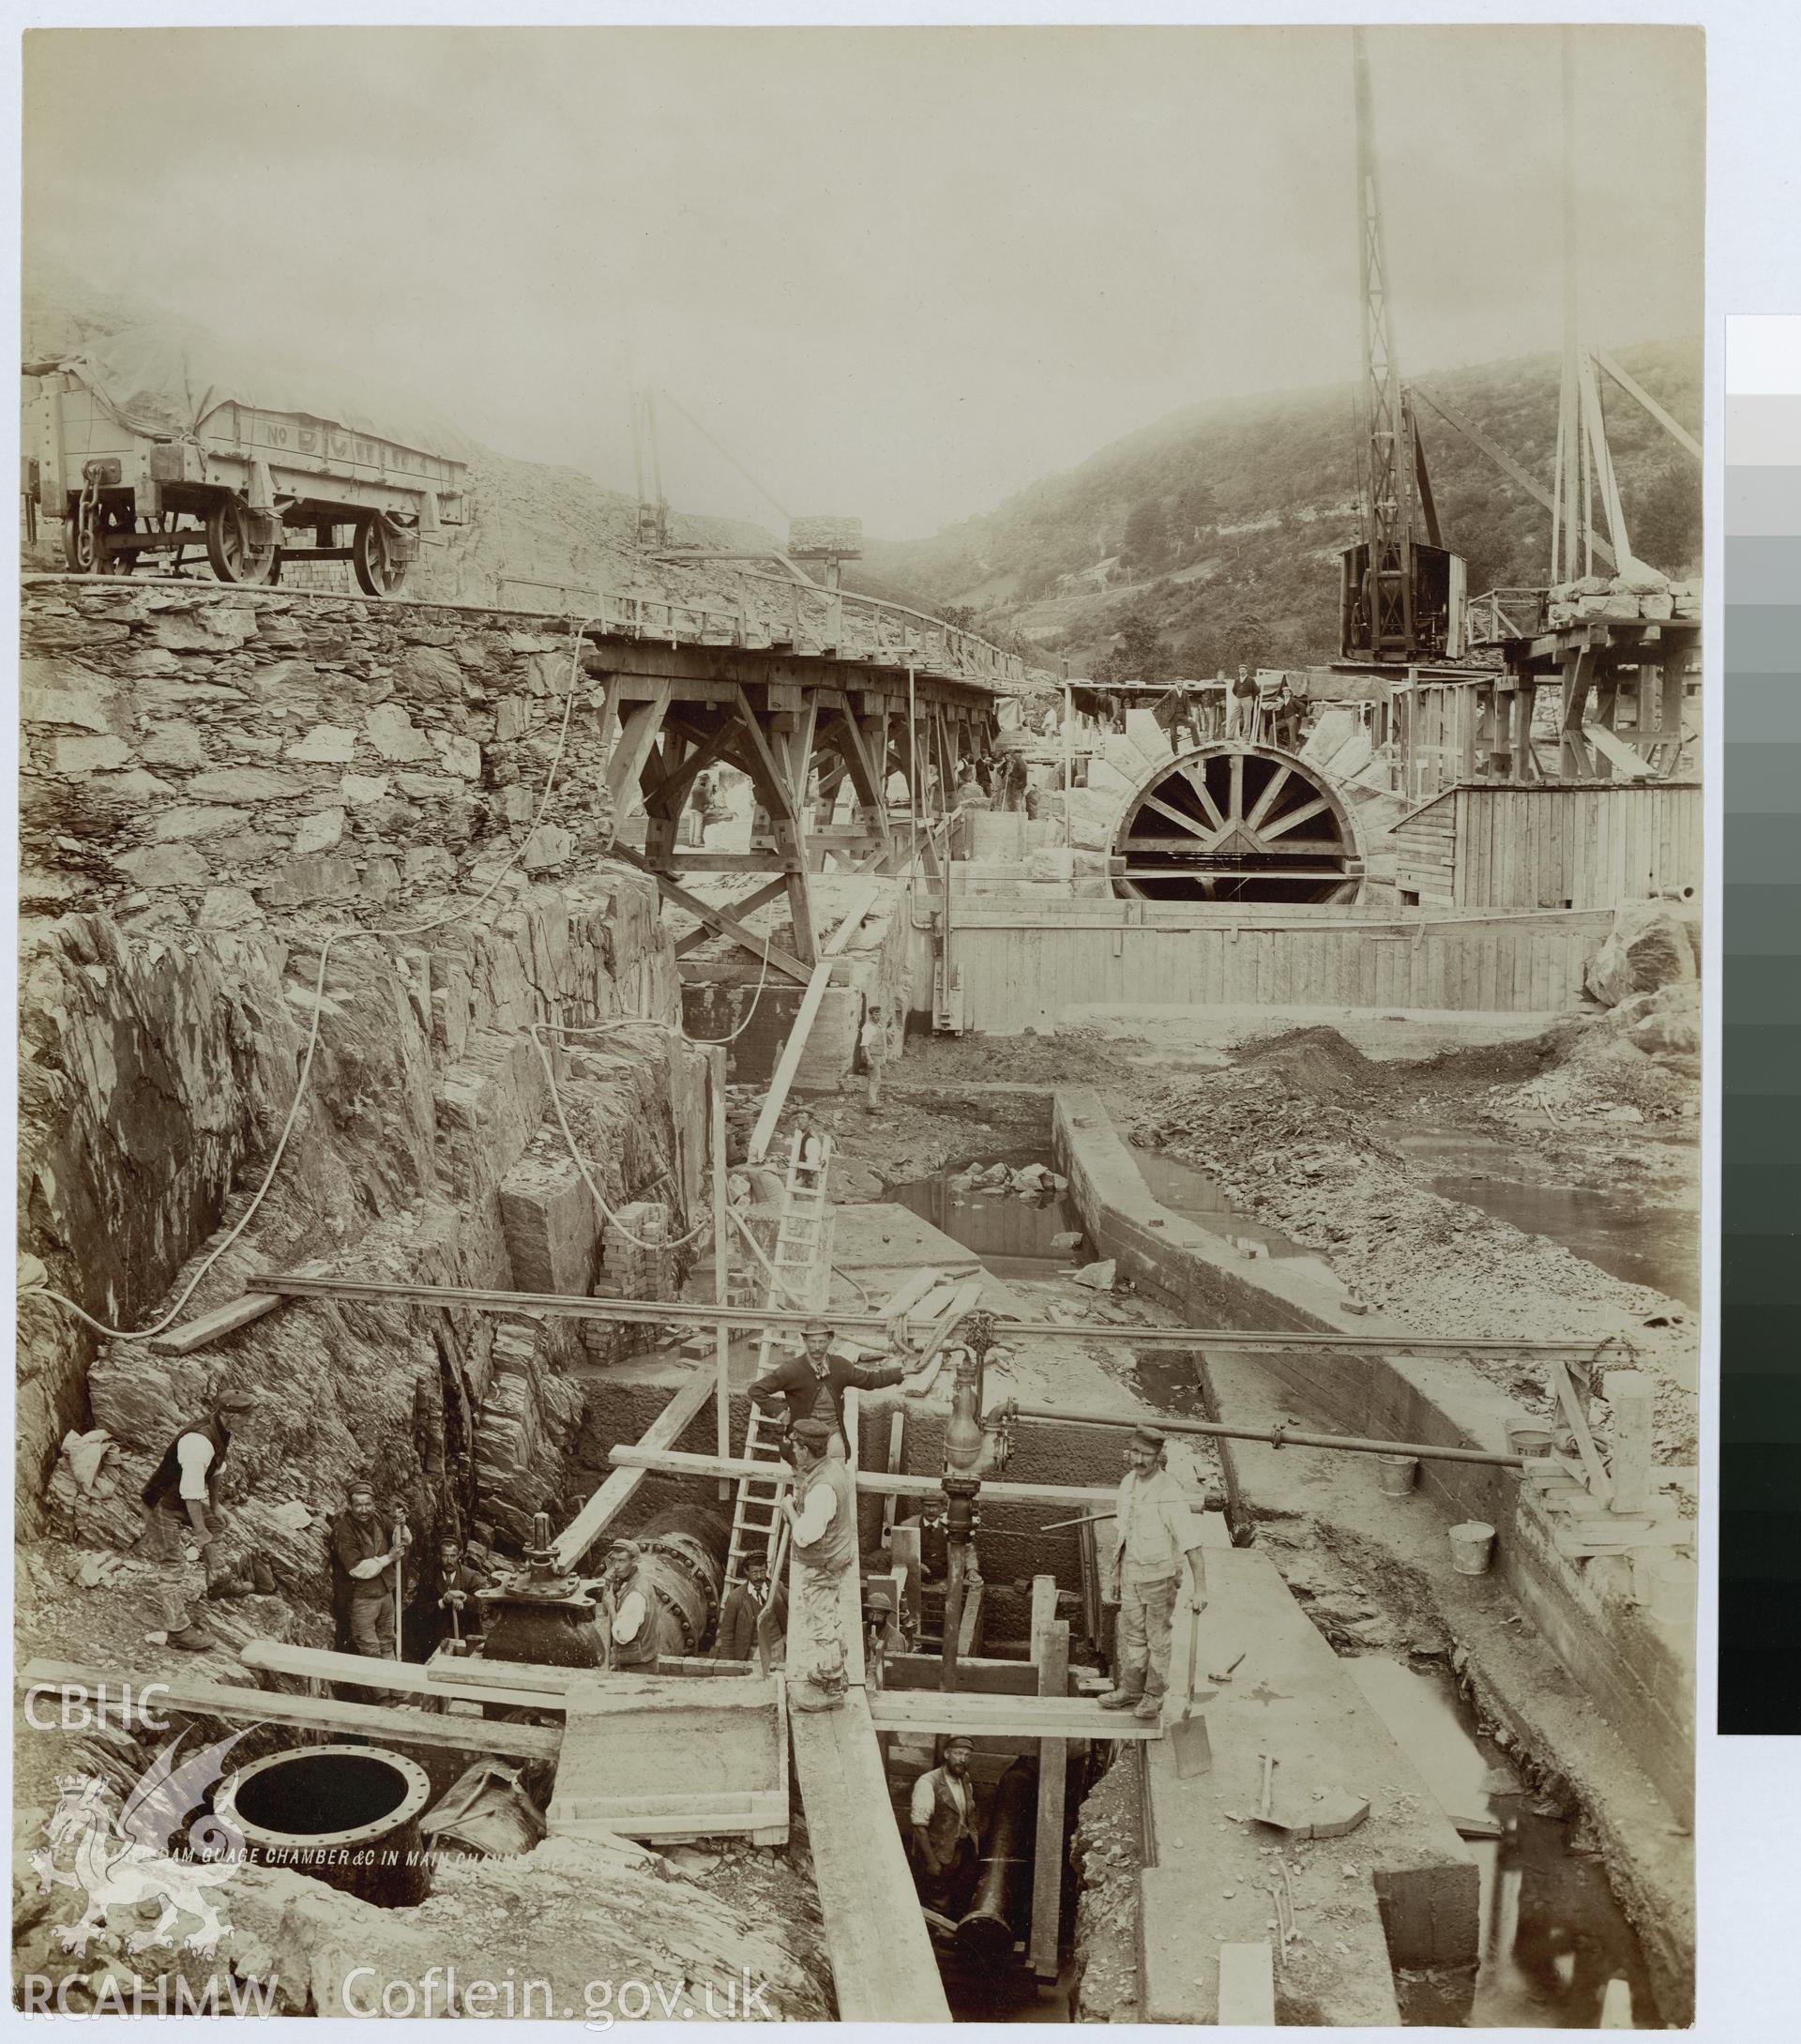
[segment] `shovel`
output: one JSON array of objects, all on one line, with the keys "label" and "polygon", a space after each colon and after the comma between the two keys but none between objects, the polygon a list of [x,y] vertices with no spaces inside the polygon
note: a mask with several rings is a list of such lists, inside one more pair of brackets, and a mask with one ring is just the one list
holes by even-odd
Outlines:
[{"label": "shovel", "polygon": [[790,1529],[785,1519],[779,1528],[768,1572],[770,1591],[756,1623],[756,1640],[760,1674],[766,1679],[771,1673],[776,1635],[779,1629],[776,1615],[782,1569],[787,1556]]},{"label": "shovel", "polygon": [[1198,1615],[1191,1619],[1188,1678],[1182,1715],[1170,1728],[1169,1734],[1179,1779],[1189,1779],[1210,1772],[1214,1764],[1205,1718],[1195,1714],[1195,1690],[1200,1625]]}]

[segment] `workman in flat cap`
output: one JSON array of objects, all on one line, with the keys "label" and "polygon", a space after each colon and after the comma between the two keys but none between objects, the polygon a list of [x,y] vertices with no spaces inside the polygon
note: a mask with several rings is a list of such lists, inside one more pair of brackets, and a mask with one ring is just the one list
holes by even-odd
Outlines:
[{"label": "workman in flat cap", "polygon": [[[143,1522],[141,1543],[144,1554],[161,1572],[158,1594],[168,1643],[183,1651],[203,1652],[219,1643],[196,1616],[195,1610],[217,1571],[211,1551],[222,1525],[219,1496],[219,1479],[235,1437],[241,1440],[255,1429],[258,1401],[247,1391],[224,1390],[205,1417],[182,1426],[171,1438],[140,1494]],[[257,1590],[275,1589],[265,1561],[255,1562]]]},{"label": "workman in flat cap", "polygon": [[819,1711],[840,1707],[848,1686],[842,1612],[845,1577],[857,1558],[855,1491],[843,1453],[831,1454],[831,1430],[824,1420],[810,1417],[797,1421],[783,1438],[781,1452],[795,1475],[792,1493],[784,1489],[779,1507],[790,1526],[795,1561],[796,1602],[801,1649],[800,1664],[790,1668],[789,1702],[793,1709]]},{"label": "workman in flat cap", "polygon": [[1119,1488],[1116,1509],[1117,1540],[1113,1564],[1118,1608],[1115,1644],[1115,1688],[1099,1701],[1104,1709],[1131,1709],[1138,1720],[1158,1720],[1169,1681],[1173,1619],[1185,1561],[1189,1573],[1191,1609],[1198,1613],[1203,1606],[1202,1524],[1166,1465],[1167,1438],[1153,1426],[1136,1427],[1128,1443],[1128,1470]]},{"label": "workman in flat cap", "polygon": [[910,1818],[914,1872],[920,1900],[930,1908],[950,1917],[961,1915],[981,1855],[975,1786],[971,1774],[973,1741],[965,1734],[953,1733],[944,1741],[941,1764],[917,1776],[911,1794]]},{"label": "workman in flat cap", "polygon": [[331,1549],[335,1568],[343,1587],[348,1649],[355,1654],[386,1659],[396,1658],[396,1606],[400,1598],[404,1558],[414,1540],[403,1508],[398,1507],[386,1516],[380,1511],[373,1485],[358,1480],[347,1491],[347,1508],[334,1522],[331,1532]]},{"label": "workman in flat cap", "polygon": [[597,1618],[606,1648],[608,1668],[618,1670],[652,1670],[662,1647],[665,1626],[661,1606],[643,1568],[643,1552],[637,1542],[621,1537],[609,1548],[598,1588]]},{"label": "workman in flat cap", "polygon": [[864,1366],[854,1363],[832,1347],[833,1328],[825,1318],[814,1318],[804,1327],[804,1354],[781,1359],[751,1383],[748,1395],[764,1411],[785,1409],[787,1432],[804,1419],[818,1419],[829,1434],[829,1451],[842,1461],[847,1453],[843,1414],[843,1396],[849,1388],[870,1390],[900,1385],[904,1374],[902,1365]]}]

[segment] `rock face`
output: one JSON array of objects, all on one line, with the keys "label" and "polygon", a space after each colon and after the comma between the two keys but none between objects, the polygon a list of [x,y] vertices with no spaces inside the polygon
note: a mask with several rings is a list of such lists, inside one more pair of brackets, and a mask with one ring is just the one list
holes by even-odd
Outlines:
[{"label": "rock face", "polygon": [[[255,1272],[308,1263],[361,1276],[499,1288],[514,1286],[500,1188],[541,1133],[550,1088],[525,1023],[551,1012],[590,1025],[629,1009],[673,1010],[675,976],[649,883],[628,871],[598,868],[571,889],[522,888],[491,922],[455,922],[414,946],[347,939],[330,951],[314,1069],[274,1184],[251,1225],[181,1310],[184,1320],[235,1295]],[[189,1357],[94,1337],[45,1305],[23,1309],[17,1448],[21,1509],[31,1520],[63,1432],[98,1425],[118,1444],[111,1506],[65,1498],[52,1515],[58,1531],[122,1545],[134,1530],[131,1502],[168,1437],[228,1385],[255,1391],[265,1416],[255,1446],[233,1455],[231,1532],[216,1560],[226,1568],[256,1546],[273,1558],[283,1595],[321,1612],[330,1597],[324,1530],[358,1475],[406,1505],[416,1532],[486,1522],[517,1536],[537,1507],[561,1508],[565,1457],[582,1416],[572,1327],[324,1299],[295,1304]],[[317,944],[213,931],[175,944],[89,916],[25,929],[21,1146],[23,1247],[44,1261],[52,1283],[109,1325],[138,1327],[193,1273],[219,1224],[236,1219],[287,1116],[312,1006]],[[598,1184],[620,1205],[652,1180],[694,1200],[704,1158],[703,1057],[668,1031],[628,1028],[598,1053],[555,1052],[568,1111]]]},{"label": "rock face", "polygon": [[1676,915],[1663,902],[1651,901],[1624,905],[1616,911],[1610,934],[1585,970],[1585,990],[1605,1007],[1612,1007],[1634,995],[1698,978],[1698,971],[1690,923]]}]

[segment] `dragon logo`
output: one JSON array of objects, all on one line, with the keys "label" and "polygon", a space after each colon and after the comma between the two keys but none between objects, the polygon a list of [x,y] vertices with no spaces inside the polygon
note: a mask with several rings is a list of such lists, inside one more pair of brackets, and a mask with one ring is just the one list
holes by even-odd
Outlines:
[{"label": "dragon logo", "polygon": [[[86,1892],[85,1914],[53,1933],[64,1949],[84,1957],[91,1939],[112,1933],[111,1912],[133,1912],[146,1900],[160,1905],[155,1925],[124,1937],[127,1952],[176,1945],[176,1926],[187,1916],[198,1926],[179,1940],[180,1948],[209,1958],[231,1930],[210,1893],[230,1880],[244,1857],[244,1838],[236,1827],[210,1813],[186,1822],[221,1779],[228,1751],[247,1734],[241,1733],[182,1755],[183,1733],[164,1748],[114,1813],[110,1784],[99,1775],[58,1777],[59,1802],[44,1826],[49,1843],[31,1855],[44,1894],[59,1885]],[[178,1857],[173,1843],[186,1828],[188,1845]],[[57,1864],[66,1848],[73,1865]]]}]

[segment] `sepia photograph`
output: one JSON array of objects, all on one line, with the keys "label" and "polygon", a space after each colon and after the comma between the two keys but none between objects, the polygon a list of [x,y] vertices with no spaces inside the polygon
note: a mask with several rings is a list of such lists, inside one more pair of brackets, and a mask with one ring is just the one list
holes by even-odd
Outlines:
[{"label": "sepia photograph", "polygon": [[34,27],[22,36],[12,1998],[26,2015],[508,2020],[1661,2029],[1696,2022],[1697,1624],[1708,1498],[1702,1386],[1704,279],[1708,39],[1701,26],[1480,23],[1452,25]]}]

